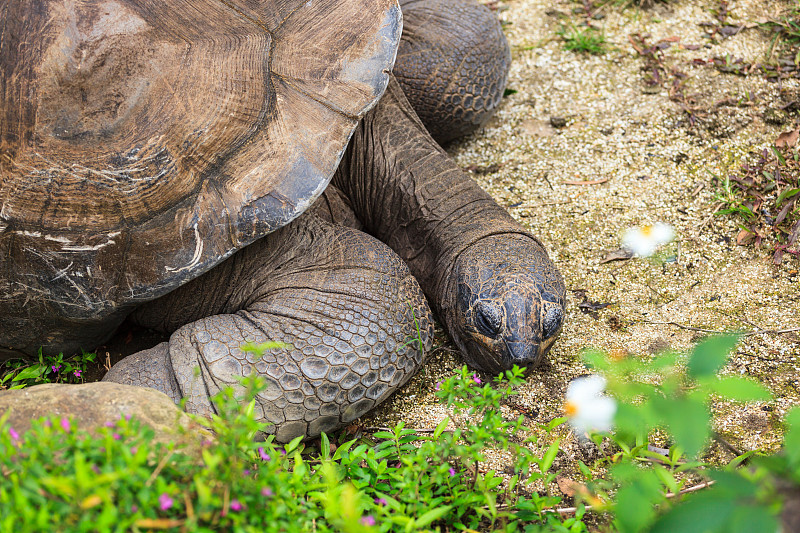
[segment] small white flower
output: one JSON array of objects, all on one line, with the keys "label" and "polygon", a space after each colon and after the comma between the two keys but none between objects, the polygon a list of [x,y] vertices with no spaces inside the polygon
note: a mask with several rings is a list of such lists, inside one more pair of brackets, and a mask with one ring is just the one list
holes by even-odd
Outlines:
[{"label": "small white flower", "polygon": [[617,407],[615,400],[603,394],[606,384],[606,379],[598,375],[592,375],[574,379],[568,385],[566,394],[565,411],[569,419],[569,423],[577,433],[581,434],[591,431],[601,432],[610,430]]},{"label": "small white flower", "polygon": [[623,247],[642,257],[650,257],[660,245],[666,244],[673,240],[675,234],[674,229],[668,224],[659,222],[652,225],[646,225],[641,227],[629,228],[624,234],[622,240]]}]

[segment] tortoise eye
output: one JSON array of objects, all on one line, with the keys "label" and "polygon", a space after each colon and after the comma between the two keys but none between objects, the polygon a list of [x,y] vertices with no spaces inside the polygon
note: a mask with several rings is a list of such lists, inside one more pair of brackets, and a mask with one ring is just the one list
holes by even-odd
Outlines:
[{"label": "tortoise eye", "polygon": [[500,332],[502,321],[502,317],[500,311],[497,306],[484,302],[478,302],[476,306],[476,316],[475,325],[479,332],[485,335],[494,337]]},{"label": "tortoise eye", "polygon": [[562,324],[563,318],[563,311],[558,307],[552,306],[547,312],[544,318],[542,328],[543,340],[548,339],[556,334],[559,330]]}]

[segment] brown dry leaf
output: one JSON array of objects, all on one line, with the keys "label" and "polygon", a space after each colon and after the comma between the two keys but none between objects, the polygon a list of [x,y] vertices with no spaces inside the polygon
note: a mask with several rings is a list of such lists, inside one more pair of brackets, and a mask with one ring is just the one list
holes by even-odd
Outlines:
[{"label": "brown dry leaf", "polygon": [[800,126],[793,130],[784,132],[780,134],[774,143],[776,147],[793,147],[797,144],[798,138],[800,135]]},{"label": "brown dry leaf", "polygon": [[621,248],[609,252],[598,262],[601,264],[607,263],[613,261],[622,260],[626,260],[631,259],[634,255],[632,251]]},{"label": "brown dry leaf", "polygon": [[563,476],[556,476],[556,482],[560,490],[565,496],[570,497],[574,496],[576,493],[585,494],[589,494],[588,488],[584,484],[575,481]]},{"label": "brown dry leaf", "polygon": [[566,185],[590,185],[601,184],[606,182],[610,180],[610,177],[603,178],[594,180],[569,180],[561,182]]},{"label": "brown dry leaf", "polygon": [[753,242],[755,235],[751,232],[742,228],[738,234],[736,238],[737,245],[741,246],[745,246]]}]

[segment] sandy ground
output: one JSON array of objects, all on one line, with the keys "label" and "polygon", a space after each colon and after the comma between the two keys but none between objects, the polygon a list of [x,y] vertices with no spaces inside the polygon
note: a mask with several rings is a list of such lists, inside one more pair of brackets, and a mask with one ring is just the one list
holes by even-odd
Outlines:
[{"label": "sandy ground", "polygon": [[[749,29],[716,44],[703,37],[701,22],[711,22],[713,1],[674,1],[647,9],[608,7],[598,22],[611,46],[609,53],[595,56],[565,51],[557,34],[560,13],[577,23],[582,19],[571,10],[580,4],[564,0],[506,0],[498,6],[512,50],[513,62],[508,88],[518,92],[505,98],[501,108],[486,128],[448,149],[454,158],[522,223],[542,239],[565,279],[568,292],[567,323],[546,364],[529,378],[507,413],[509,418],[526,412],[533,425],[562,415],[563,396],[570,379],[588,372],[580,360],[584,348],[620,349],[642,358],[666,349],[687,349],[706,333],[692,329],[722,331],[786,330],[800,327],[800,282],[798,257],[786,255],[781,265],[774,266],[770,249],[736,246],[736,220],[714,214],[719,183],[713,178],[734,172],[749,149],[766,147],[790,124],[772,125],[762,119],[765,110],[798,99],[798,80],[774,84],[756,75],[741,78],[691,61],[729,55],[757,61],[769,53],[770,41],[759,29]],[[780,443],[780,421],[788,408],[800,402],[798,363],[800,333],[758,333],[743,338],[724,373],[754,376],[772,391],[776,400],[765,405],[715,404],[716,429],[739,450],[774,450]],[[434,385],[464,363],[446,342],[434,351],[426,368],[372,416],[361,420],[365,426],[387,426],[403,419],[408,427],[433,428],[446,413],[433,397]],[[695,127],[665,89],[652,90],[643,84],[642,60],[629,41],[629,34],[650,34],[650,41],[676,37],[664,57],[690,76],[685,88],[707,112]],[[607,253],[620,248],[620,237],[627,227],[660,221],[673,225],[677,236],[658,260],[634,259],[601,263]],[[732,0],[729,5],[733,21],[748,22],[776,16],[792,4],[786,1]],[[572,460],[582,454],[564,429],[565,443],[556,465],[570,471]],[[754,103],[744,107],[713,106],[717,102],[749,95]],[[613,304],[591,315],[577,307],[583,300]],[[715,443],[710,452],[728,460],[731,454]],[[552,118],[567,120],[563,128],[552,127]],[[604,183],[572,185],[575,180]]]}]

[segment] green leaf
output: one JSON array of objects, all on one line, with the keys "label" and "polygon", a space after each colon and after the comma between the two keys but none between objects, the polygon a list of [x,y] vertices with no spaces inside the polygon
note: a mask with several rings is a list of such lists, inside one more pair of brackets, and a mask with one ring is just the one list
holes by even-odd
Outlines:
[{"label": "green leaf", "polygon": [[433,439],[435,440],[439,438],[449,423],[450,420],[449,417],[445,417],[437,426],[433,434]]},{"label": "green leaf", "polygon": [[652,398],[651,402],[656,413],[668,427],[670,432],[674,437],[677,444],[683,448],[688,458],[693,458],[702,450],[710,433],[710,414],[707,407],[699,400],[688,398],[666,398],[657,396]]},{"label": "green leaf", "polygon": [[330,444],[329,439],[324,432],[320,434],[320,445],[321,457],[324,461],[330,459]]},{"label": "green leaf", "polygon": [[739,341],[739,335],[722,335],[709,338],[697,345],[690,356],[688,364],[688,372],[691,377],[698,378],[712,376],[717,374],[727,361],[729,354]]},{"label": "green leaf", "polygon": [[559,449],[560,439],[556,439],[550,446],[543,456],[541,461],[539,464],[540,470],[543,474],[551,467]]},{"label": "green leaf", "polygon": [[34,366],[26,367],[17,374],[12,380],[12,382],[17,381],[31,379],[35,379],[41,376],[45,372],[45,367],[37,365]]},{"label": "green leaf", "polygon": [[728,498],[722,498],[710,491],[697,493],[688,497],[686,501],[675,506],[659,518],[650,533],[694,533],[725,532],[722,528],[733,512],[736,506],[735,500]]},{"label": "green leaf", "polygon": [[737,499],[754,497],[759,487],[752,481],[744,477],[737,472],[721,471],[713,471],[709,473],[716,482],[714,486],[713,492],[717,494]]},{"label": "green leaf", "polygon": [[786,162],[782,154],[777,150],[775,146],[770,146],[771,149],[776,156],[782,166],[786,166]]},{"label": "green leaf", "polygon": [[790,463],[794,465],[800,464],[800,407],[794,407],[786,414],[785,421],[787,427],[784,438],[784,451]]},{"label": "green leaf", "polygon": [[614,478],[620,481],[622,486],[617,493],[616,517],[616,524],[622,533],[634,533],[642,531],[652,522],[656,514],[655,505],[665,498],[661,490],[661,485],[655,472],[638,468],[630,464],[622,464],[612,470]]},{"label": "green leaf", "polygon": [[736,457],[729,462],[726,468],[732,470],[736,468],[743,462],[753,455],[757,453],[757,450],[750,450]]},{"label": "green leaf", "polygon": [[774,533],[780,530],[779,525],[775,517],[764,506],[754,505],[743,505],[738,507],[733,511],[733,515],[726,527],[726,533]]},{"label": "green leaf", "polygon": [[800,193],[800,188],[789,188],[781,193],[776,200],[776,206],[780,207],[781,203],[788,198],[790,198]]},{"label": "green leaf", "polygon": [[414,526],[418,528],[423,528],[447,514],[452,508],[451,504],[446,506],[438,507],[430,510],[419,517],[414,521]]},{"label": "green leaf", "polygon": [[552,431],[554,429],[560,425],[567,421],[567,417],[558,417],[553,419],[549,422],[546,425],[548,432]]},{"label": "green leaf", "polygon": [[739,377],[724,377],[717,380],[710,380],[707,385],[711,391],[726,399],[741,401],[761,401],[770,400],[772,397],[769,391],[762,385],[752,380]]}]

